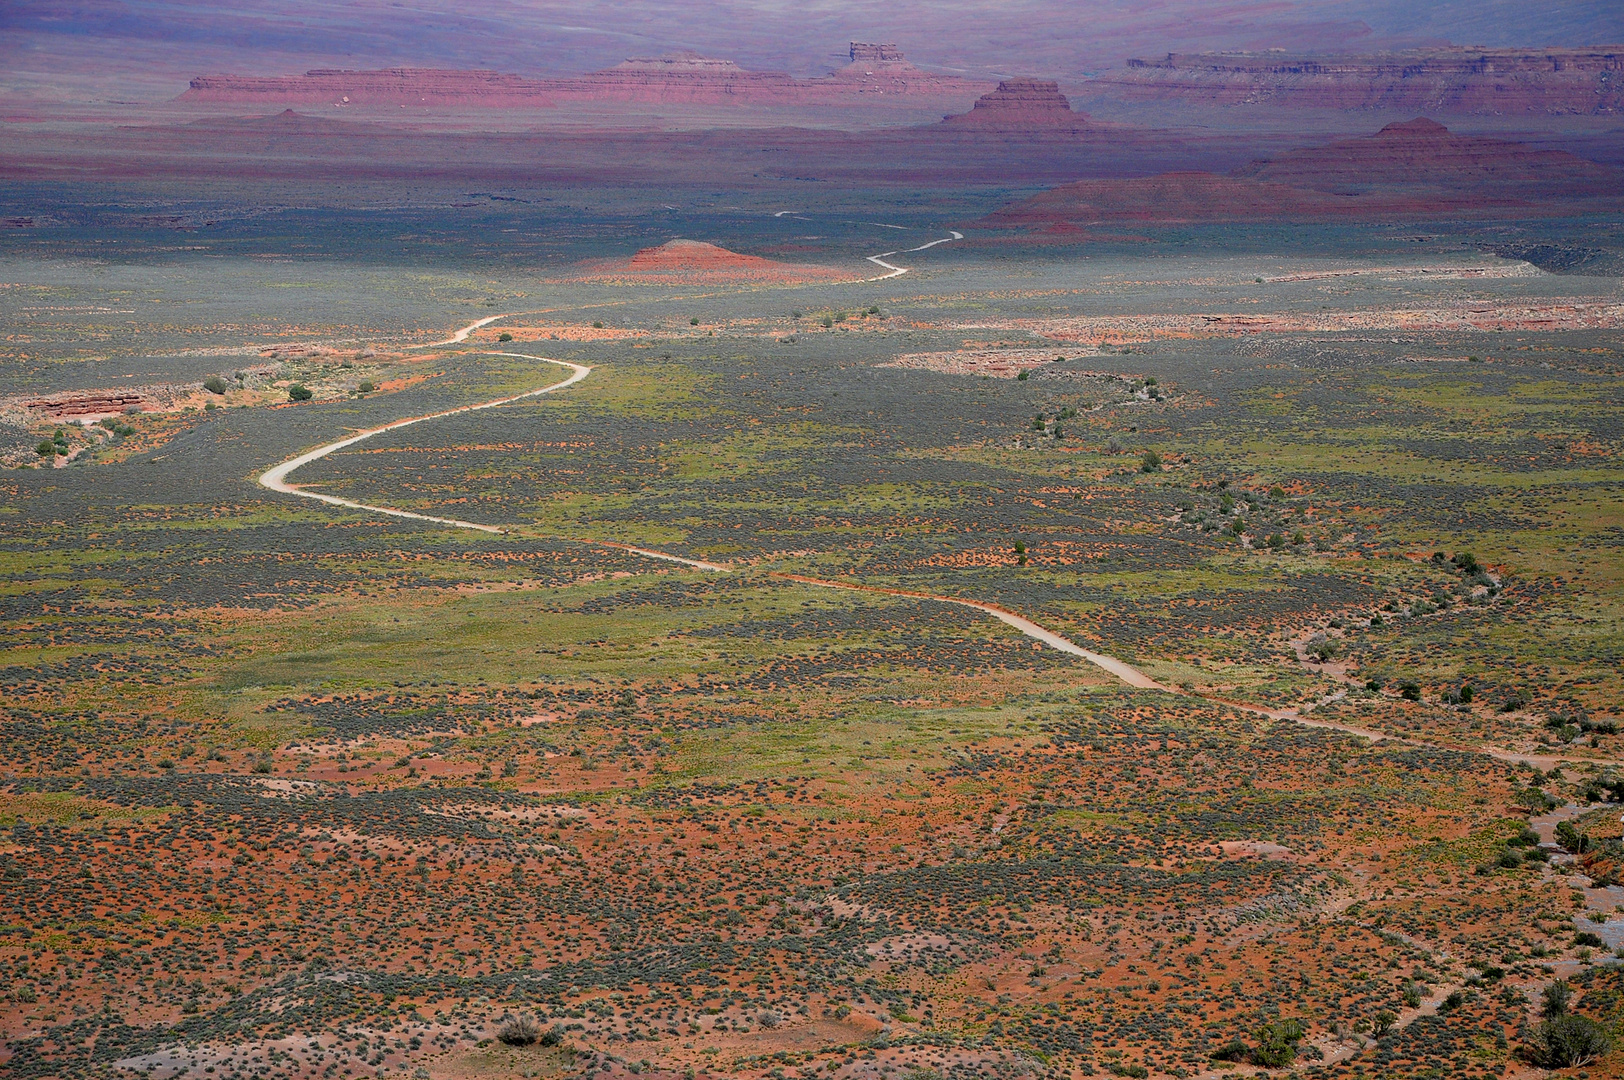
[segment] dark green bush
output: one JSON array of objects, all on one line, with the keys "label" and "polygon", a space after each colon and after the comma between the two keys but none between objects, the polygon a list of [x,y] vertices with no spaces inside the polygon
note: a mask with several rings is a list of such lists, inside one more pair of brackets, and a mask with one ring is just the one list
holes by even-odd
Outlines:
[{"label": "dark green bush", "polygon": [[511,1018],[502,1024],[497,1032],[497,1038],[506,1045],[525,1046],[534,1044],[542,1038],[542,1030],[540,1024],[531,1016],[526,1014]]},{"label": "dark green bush", "polygon": [[1252,1050],[1251,1059],[1254,1064],[1267,1068],[1280,1068],[1291,1064],[1297,1057],[1297,1045],[1305,1033],[1303,1025],[1294,1018],[1262,1025],[1256,1033],[1258,1045]]},{"label": "dark green bush", "polygon": [[503,331],[498,337],[498,342],[509,342],[513,340],[513,335],[509,332]]},{"label": "dark green bush", "polygon": [[1163,463],[1162,458],[1158,452],[1154,451],[1147,451],[1142,458],[1141,471],[1148,474],[1161,471]]},{"label": "dark green bush", "polygon": [[1564,1014],[1546,1020],[1539,1025],[1526,1051],[1528,1059],[1540,1067],[1551,1069],[1568,1068],[1589,1064],[1607,1054],[1612,1046],[1610,1036],[1601,1025],[1587,1017],[1570,1014]]},{"label": "dark green bush", "polygon": [[290,401],[300,402],[310,400],[313,396],[312,392],[308,388],[301,384],[295,383],[288,388],[288,397]]},{"label": "dark green bush", "polygon": [[224,395],[227,391],[228,385],[224,379],[217,375],[211,375],[204,380],[202,385],[209,392],[216,395]]}]

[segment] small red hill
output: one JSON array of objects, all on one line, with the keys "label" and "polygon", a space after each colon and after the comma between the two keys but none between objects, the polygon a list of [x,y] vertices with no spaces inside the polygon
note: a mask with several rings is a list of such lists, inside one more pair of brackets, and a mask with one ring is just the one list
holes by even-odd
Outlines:
[{"label": "small red hill", "polygon": [[675,284],[708,283],[747,283],[780,284],[807,282],[849,280],[859,276],[853,271],[803,264],[782,263],[756,256],[741,254],[710,243],[684,239],[675,239],[661,245],[639,250],[628,259],[607,261],[588,265],[579,280],[608,283]]}]

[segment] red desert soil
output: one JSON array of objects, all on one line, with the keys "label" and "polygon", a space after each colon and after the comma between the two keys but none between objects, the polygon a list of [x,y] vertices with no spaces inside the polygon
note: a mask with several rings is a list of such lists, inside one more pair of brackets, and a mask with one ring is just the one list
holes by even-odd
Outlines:
[{"label": "red desert soil", "polygon": [[590,263],[583,274],[569,280],[606,283],[649,284],[709,284],[732,283],[787,284],[805,282],[850,280],[859,276],[856,271],[801,264],[781,263],[755,256],[741,254],[710,243],[683,239],[675,239],[659,246],[639,250],[630,259]]}]

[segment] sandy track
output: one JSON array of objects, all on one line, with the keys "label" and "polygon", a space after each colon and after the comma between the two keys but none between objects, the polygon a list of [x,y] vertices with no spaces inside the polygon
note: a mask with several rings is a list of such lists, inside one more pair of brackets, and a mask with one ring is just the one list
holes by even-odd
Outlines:
[{"label": "sandy track", "polygon": [[[293,486],[287,482],[287,477],[296,470],[328,455],[383,433],[445,417],[492,408],[563,389],[587,377],[592,368],[550,358],[503,352],[492,354],[540,360],[571,369],[573,373],[566,379],[539,389],[495,400],[400,420],[321,446],[269,469],[258,478],[259,484],[268,489],[347,508],[497,534],[505,532],[500,527],[367,504]],[[465,340],[469,332],[504,316],[494,316],[464,327],[452,341]]]},{"label": "sandy track", "polygon": [[[1332,730],[1372,740],[1480,754],[1508,762],[1552,767],[1561,758],[1523,754],[1497,748],[1449,747],[1349,725],[1309,718],[1297,709],[1275,709],[1196,694],[1162,684],[1120,659],[1089,650],[1024,617],[988,603],[916,591],[772,572],[771,576],[816,587],[911,597],[975,609],[991,616],[1052,649],[1080,657],[1135,688],[1198,697],[1245,712],[1325,730]],[[449,416],[487,409],[561,390],[585,379],[593,370],[589,367],[551,358],[511,352],[492,351],[487,354],[552,363],[572,370],[570,377],[538,389],[500,399],[397,421],[324,445],[273,467],[258,478],[260,484],[269,489],[341,507],[501,535],[507,530],[494,526],[362,503],[296,487],[286,482],[290,473],[329,454],[382,433]],[[715,573],[731,573],[732,567],[614,541],[582,540],[585,544],[622,551]],[[963,237],[954,230],[951,235],[913,248],[867,257],[893,272],[873,280],[884,280],[909,271],[883,261],[885,257],[925,249]],[[474,330],[523,312],[484,317],[461,328],[442,345],[463,343]]]},{"label": "sandy track", "polygon": [[1053,632],[1021,616],[987,603],[915,591],[814,578],[800,575],[774,572],[772,576],[818,587],[918,598],[976,609],[990,615],[1049,647],[1087,660],[1131,686],[1138,688],[1174,692],[1126,663],[1115,658],[1088,650]]},{"label": "sandy track", "polygon": [[[955,230],[950,230],[951,236],[926,243],[913,248],[893,250],[876,255],[868,256],[867,260],[891,272],[865,281],[871,282],[892,279],[908,272],[910,268],[897,266],[884,260],[893,256],[925,250],[940,244],[963,239],[963,234]],[[896,228],[901,227],[881,224],[879,227]]]}]

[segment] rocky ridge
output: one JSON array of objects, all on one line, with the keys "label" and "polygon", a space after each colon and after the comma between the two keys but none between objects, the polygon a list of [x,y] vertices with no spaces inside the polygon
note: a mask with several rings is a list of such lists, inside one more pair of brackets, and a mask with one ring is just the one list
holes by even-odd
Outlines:
[{"label": "rocky ridge", "polygon": [[1543,115],[1611,115],[1624,112],[1624,46],[1571,49],[1503,50],[1452,48],[1358,56],[1292,56],[1279,53],[1171,54],[1157,60],[1133,59],[1124,68],[1091,81],[1088,94],[1131,101],[1157,101],[1224,106],[1260,106],[1446,114]]},{"label": "rocky ridge", "polygon": [[1389,125],[1373,135],[1290,152],[1250,164],[1225,177],[1205,172],[1175,172],[1140,178],[1079,181],[1057,187],[997,211],[982,221],[990,226],[1245,220],[1371,220],[1443,214],[1468,216],[1563,215],[1618,208],[1624,204],[1624,173],[1563,152],[1536,150],[1519,143],[1455,134],[1427,117]]},{"label": "rocky ridge", "polygon": [[962,100],[985,89],[985,83],[926,72],[907,61],[896,45],[852,42],[849,51],[851,63],[820,79],[798,79],[784,73],[753,71],[727,60],[686,53],[660,57],[630,58],[612,68],[579,76],[535,78],[493,71],[396,68],[377,71],[312,70],[300,76],[268,77],[206,74],[193,79],[180,101],[201,104],[330,104],[336,107],[359,105],[545,108],[565,103],[599,101],[663,104],[815,105],[848,102],[856,95],[873,94]]}]

